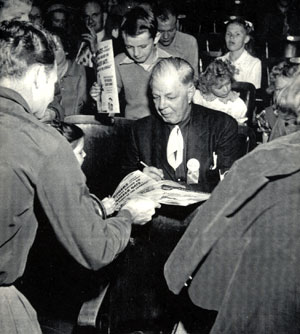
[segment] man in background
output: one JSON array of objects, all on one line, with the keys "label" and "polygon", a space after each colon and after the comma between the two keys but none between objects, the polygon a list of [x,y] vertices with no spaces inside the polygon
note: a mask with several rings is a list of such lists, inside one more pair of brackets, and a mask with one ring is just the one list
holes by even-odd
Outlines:
[{"label": "man in background", "polygon": [[93,67],[93,57],[95,57],[98,43],[105,40],[105,34],[104,25],[105,21],[104,10],[102,2],[95,0],[86,0],[82,5],[82,17],[83,21],[86,31],[82,35],[82,43],[80,44],[78,53],[76,57],[76,61],[78,64],[90,67]]},{"label": "man in background", "polygon": [[158,24],[158,30],[161,34],[159,42],[159,46],[173,56],[181,58],[187,61],[192,66],[194,70],[194,74],[195,78],[198,78],[199,69],[198,66],[199,57],[198,56],[198,44],[196,39],[191,35],[181,32],[177,30],[177,25],[178,21],[177,18],[176,3],[169,1],[163,2],[158,6],[155,14],[157,18]]}]

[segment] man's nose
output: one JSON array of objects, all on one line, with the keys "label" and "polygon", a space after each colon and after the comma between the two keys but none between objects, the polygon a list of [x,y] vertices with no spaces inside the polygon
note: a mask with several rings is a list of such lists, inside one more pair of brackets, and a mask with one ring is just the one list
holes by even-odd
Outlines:
[{"label": "man's nose", "polygon": [[92,21],[92,18],[91,17],[87,17],[87,24],[88,26],[91,25]]},{"label": "man's nose", "polygon": [[158,106],[159,110],[163,110],[166,106],[166,101],[163,97],[159,99],[159,101]]},{"label": "man's nose", "polygon": [[137,48],[134,48],[134,57],[139,57],[140,56],[140,52],[139,48],[135,47]]},{"label": "man's nose", "polygon": [[165,31],[165,33],[164,31],[162,35],[163,39],[167,40],[168,38],[169,40],[169,32]]}]

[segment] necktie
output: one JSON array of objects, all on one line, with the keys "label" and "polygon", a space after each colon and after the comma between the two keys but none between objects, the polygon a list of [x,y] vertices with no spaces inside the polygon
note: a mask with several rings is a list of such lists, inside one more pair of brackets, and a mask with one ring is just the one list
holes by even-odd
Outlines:
[{"label": "necktie", "polygon": [[182,163],[183,159],[183,153],[184,143],[182,134],[178,125],[176,125],[172,130],[169,136],[169,138],[167,146],[167,158],[168,162],[173,169],[176,170],[178,166]]}]

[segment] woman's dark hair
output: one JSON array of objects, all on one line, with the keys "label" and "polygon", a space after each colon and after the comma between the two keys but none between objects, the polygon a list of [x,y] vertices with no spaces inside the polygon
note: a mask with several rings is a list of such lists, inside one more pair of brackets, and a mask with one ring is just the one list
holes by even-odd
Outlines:
[{"label": "woman's dark hair", "polygon": [[151,37],[154,39],[157,33],[157,21],[152,11],[144,8],[141,6],[137,6],[127,13],[121,26],[121,31],[129,36],[136,36],[141,34],[147,31],[149,32]]},{"label": "woman's dark hair", "polygon": [[77,146],[77,143],[80,138],[84,137],[84,133],[82,129],[76,125],[71,123],[54,121],[51,125],[60,133],[64,136],[71,145],[73,149]]},{"label": "woman's dark hair", "polygon": [[0,78],[9,77],[19,78],[23,76],[30,66],[37,64],[44,65],[46,70],[50,71],[54,68],[55,62],[55,58],[54,49],[55,45],[50,35],[45,31],[36,27],[29,22],[5,21],[0,24]]}]

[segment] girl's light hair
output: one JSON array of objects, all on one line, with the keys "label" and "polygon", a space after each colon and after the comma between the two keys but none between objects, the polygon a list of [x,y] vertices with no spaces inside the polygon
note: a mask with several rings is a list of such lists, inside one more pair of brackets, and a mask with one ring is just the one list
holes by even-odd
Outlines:
[{"label": "girl's light hair", "polygon": [[199,80],[198,88],[203,94],[207,94],[211,92],[211,87],[216,84],[226,79],[230,79],[231,83],[234,82],[234,74],[236,73],[236,69],[234,65],[233,65],[228,61],[226,60],[224,61],[220,59],[216,59],[216,60],[210,63],[207,67],[205,71],[200,75]]}]

